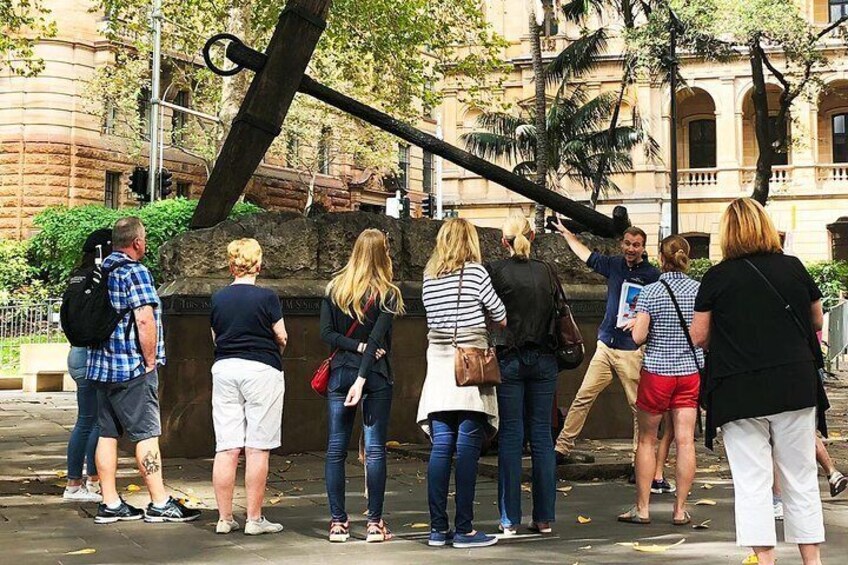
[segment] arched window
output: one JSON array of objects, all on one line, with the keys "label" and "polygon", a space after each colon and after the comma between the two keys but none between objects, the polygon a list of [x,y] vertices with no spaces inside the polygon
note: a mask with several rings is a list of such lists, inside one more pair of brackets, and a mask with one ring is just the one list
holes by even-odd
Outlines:
[{"label": "arched window", "polygon": [[697,169],[700,168],[716,168],[716,124],[714,119],[698,119],[689,122],[689,168]]},{"label": "arched window", "polygon": [[848,162],[848,113],[833,114],[832,121],[832,154],[834,163],[843,163]]},{"label": "arched window", "polygon": [[690,234],[681,234],[686,239],[690,246],[690,259],[709,259],[710,243],[710,235],[703,233],[694,233]]}]

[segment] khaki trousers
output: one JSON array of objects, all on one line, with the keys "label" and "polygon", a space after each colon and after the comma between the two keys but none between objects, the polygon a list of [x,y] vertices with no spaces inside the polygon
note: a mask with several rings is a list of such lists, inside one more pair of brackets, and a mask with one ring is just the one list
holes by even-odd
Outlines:
[{"label": "khaki trousers", "polygon": [[634,434],[633,439],[634,453],[637,444],[638,434],[635,404],[643,357],[642,349],[631,351],[613,349],[598,341],[597,348],[574,400],[569,408],[563,428],[556,441],[555,451],[565,455],[572,451],[577,437],[583,429],[589,412],[595,400],[612,381],[614,373],[620,379],[633,415]]}]

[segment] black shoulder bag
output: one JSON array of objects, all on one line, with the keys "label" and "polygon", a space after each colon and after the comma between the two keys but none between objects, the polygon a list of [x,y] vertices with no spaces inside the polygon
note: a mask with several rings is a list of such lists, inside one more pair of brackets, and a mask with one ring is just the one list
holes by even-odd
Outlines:
[{"label": "black shoulder bag", "polygon": [[702,430],[701,413],[700,415],[701,406],[705,406],[705,392],[707,389],[707,374],[704,368],[699,366],[697,352],[689,332],[689,328],[675,295],[670,286],[665,280],[660,280],[670,297],[678,317],[679,324],[685,336],[694,360],[700,379],[698,416],[697,420],[699,431]]},{"label": "black shoulder bag", "polygon": [[824,386],[825,375],[824,360],[818,341],[814,334],[808,331],[795,311],[785,298],[780,292],[762,272],[759,268],[748,259],[744,259],[745,263],[754,270],[776,298],[781,304],[784,311],[788,313],[797,328],[810,347],[818,374],[817,401],[817,410],[818,428],[824,437],[828,437],[825,418],[825,412],[830,406]]}]

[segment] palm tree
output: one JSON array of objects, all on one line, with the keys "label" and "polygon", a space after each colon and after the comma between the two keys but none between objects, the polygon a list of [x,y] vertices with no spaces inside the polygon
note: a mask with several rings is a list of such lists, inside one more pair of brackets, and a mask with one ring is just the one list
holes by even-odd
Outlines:
[{"label": "palm tree", "polygon": [[[550,106],[545,122],[546,160],[548,165],[547,184],[552,188],[560,187],[563,179],[568,178],[591,190],[597,185],[603,194],[620,190],[610,176],[632,169],[632,150],[642,144],[649,158],[654,158],[660,153],[656,142],[646,134],[637,118],[632,125],[616,125],[610,129],[609,121],[621,104],[617,93],[606,93],[590,99],[581,86],[565,91],[560,91]],[[536,172],[537,130],[535,126],[535,107],[524,108],[517,114],[498,112],[484,113],[476,120],[479,131],[463,135],[461,139],[469,151],[488,160],[507,160],[513,167],[513,171],[522,177],[535,178]]]}]

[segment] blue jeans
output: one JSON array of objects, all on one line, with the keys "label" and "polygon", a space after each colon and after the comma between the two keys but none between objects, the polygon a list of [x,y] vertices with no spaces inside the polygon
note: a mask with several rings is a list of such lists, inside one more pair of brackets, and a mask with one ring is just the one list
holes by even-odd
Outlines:
[{"label": "blue jeans", "polygon": [[447,501],[452,459],[456,453],[455,487],[456,497],[455,531],[459,534],[467,534],[472,531],[473,511],[479,457],[484,436],[485,414],[475,412],[451,411],[430,414],[432,446],[428,467],[428,497],[431,525],[431,529],[442,532],[449,530],[447,511]]},{"label": "blue jeans", "polygon": [[498,481],[500,521],[505,526],[518,526],[522,521],[521,501],[522,453],[526,429],[529,433],[532,461],[532,476],[533,522],[553,522],[555,518],[556,484],[556,462],[551,429],[551,418],[558,372],[555,355],[534,349],[521,349],[509,353],[500,360],[500,366],[502,383],[497,388],[500,424],[498,456],[499,476]]},{"label": "blue jeans", "polygon": [[[358,373],[357,369],[342,367],[332,371],[328,385],[328,445],[325,463],[325,479],[332,521],[346,522],[348,518],[345,508],[345,463],[348,453],[348,447],[354,424],[357,407],[344,407],[344,400]],[[367,378],[361,399],[366,460],[366,481],[368,492],[368,521],[378,521],[382,518],[386,479],[386,449],[387,431],[392,399],[392,386],[384,376],[373,373]]]},{"label": "blue jeans", "polygon": [[72,347],[68,357],[68,371],[76,383],[77,389],[78,417],[71,434],[67,450],[67,467],[68,479],[77,480],[82,480],[83,462],[87,463],[88,476],[97,476],[97,470],[95,460],[95,452],[99,436],[97,393],[91,382],[86,379],[87,356],[88,352],[86,348],[80,347]]}]

